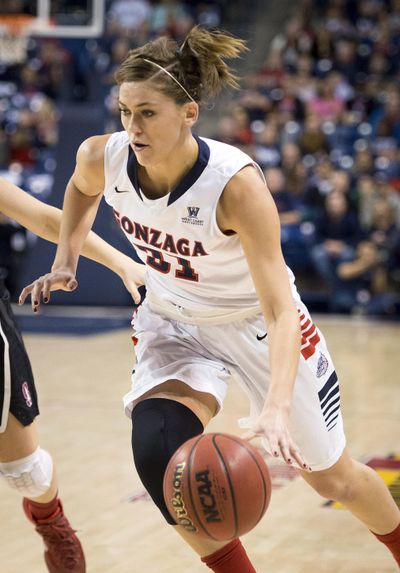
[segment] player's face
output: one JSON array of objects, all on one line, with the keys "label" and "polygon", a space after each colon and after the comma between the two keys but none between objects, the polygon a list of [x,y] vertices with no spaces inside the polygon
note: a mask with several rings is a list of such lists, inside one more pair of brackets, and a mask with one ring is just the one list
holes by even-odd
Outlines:
[{"label": "player's face", "polygon": [[159,91],[149,82],[128,82],[121,84],[119,94],[119,106],[122,124],[129,137],[130,143],[139,163],[144,166],[156,164],[169,161],[176,153],[185,140],[195,120],[192,113],[188,113],[188,109],[196,104],[191,103],[182,105],[178,105],[170,98]]}]

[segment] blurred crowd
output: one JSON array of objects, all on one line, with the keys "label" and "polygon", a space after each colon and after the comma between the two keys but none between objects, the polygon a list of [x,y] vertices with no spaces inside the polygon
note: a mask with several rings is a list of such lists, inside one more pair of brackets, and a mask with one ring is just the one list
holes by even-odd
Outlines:
[{"label": "blurred crowd", "polygon": [[[264,65],[243,77],[241,90],[231,97],[222,117],[216,118],[216,130],[208,135],[242,148],[260,164],[277,205],[282,225],[282,244],[286,260],[298,276],[305,289],[322,292],[328,311],[393,316],[400,310],[400,0],[299,0],[285,27],[265,49]],[[16,183],[36,194],[50,193],[55,164],[54,152],[58,136],[58,101],[102,101],[107,132],[120,129],[116,105],[115,71],[130,49],[164,33],[180,41],[195,23],[212,28],[223,25],[227,0],[182,1],[174,0],[107,0],[105,30],[102,38],[86,40],[30,39],[26,61],[19,63],[0,63],[0,170],[6,170]],[[79,10],[80,0],[69,2]]]},{"label": "blurred crowd", "polygon": [[232,102],[228,113],[220,118],[215,138],[243,147],[260,164],[277,205],[282,225],[282,243],[286,261],[306,283],[310,275],[313,286],[317,276],[331,311],[366,314],[392,315],[397,312],[400,287],[400,0],[302,0],[287,23],[284,31],[276,36],[268,48],[263,66],[245,77],[243,88]]}]

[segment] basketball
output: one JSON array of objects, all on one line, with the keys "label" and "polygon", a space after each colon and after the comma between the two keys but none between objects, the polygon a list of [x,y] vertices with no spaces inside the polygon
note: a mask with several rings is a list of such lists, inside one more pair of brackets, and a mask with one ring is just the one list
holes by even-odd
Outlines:
[{"label": "basketball", "polygon": [[217,541],[227,541],[242,535],[254,528],[264,515],[269,505],[271,493],[271,481],[268,468],[260,452],[248,442],[236,436],[222,433],[207,433],[188,440],[173,455],[167,467],[164,477],[164,495],[167,507],[176,522],[187,530]]}]

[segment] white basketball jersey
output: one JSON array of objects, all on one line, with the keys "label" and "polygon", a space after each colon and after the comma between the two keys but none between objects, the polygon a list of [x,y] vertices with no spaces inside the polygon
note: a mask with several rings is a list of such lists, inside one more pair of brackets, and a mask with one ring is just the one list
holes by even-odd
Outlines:
[{"label": "white basketball jersey", "polygon": [[[119,225],[135,249],[139,257],[147,266],[146,288],[148,297],[157,298],[194,312],[213,311],[232,313],[243,311],[259,312],[260,308],[247,262],[237,235],[227,236],[219,229],[216,218],[217,206],[220,196],[229,180],[246,165],[256,165],[250,157],[235,147],[209,139],[196,137],[199,148],[198,159],[191,169],[168,195],[154,200],[147,199],[140,189],[138,182],[136,157],[130,146],[127,134],[123,131],[115,133],[108,140],[105,151],[105,200],[113,209]],[[299,300],[294,284],[293,274],[288,268],[294,299]]]}]

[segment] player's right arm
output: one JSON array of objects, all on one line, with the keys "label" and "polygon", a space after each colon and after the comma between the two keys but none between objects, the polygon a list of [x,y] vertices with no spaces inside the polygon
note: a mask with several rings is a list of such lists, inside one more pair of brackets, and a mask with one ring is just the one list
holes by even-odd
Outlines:
[{"label": "player's right arm", "polygon": [[[52,290],[74,290],[77,285],[75,275],[80,253],[108,267],[119,275],[137,303],[141,300],[137,287],[144,283],[144,267],[135,262],[92,233],[87,237],[95,218],[104,189],[104,151],[109,135],[92,137],[84,141],[78,150],[75,170],[67,186],[65,195],[61,221],[59,239],[57,234],[58,247],[51,272],[39,278],[23,289],[20,298],[21,305],[30,294],[33,310],[37,310],[42,297],[44,302],[48,302]],[[28,223],[19,217],[16,219],[23,224]],[[28,229],[33,227],[27,224]],[[39,232],[40,237],[44,234]]]},{"label": "player's right arm", "polygon": [[90,137],[81,144],[77,153],[75,170],[67,185],[64,198],[58,246],[53,264],[50,272],[40,277],[23,289],[20,298],[20,305],[30,293],[33,311],[37,311],[42,297],[46,304],[50,297],[50,291],[55,290],[73,291],[78,285],[75,277],[79,256],[86,238],[94,221],[104,188],[104,155],[106,143],[109,135]]},{"label": "player's right arm", "polygon": [[78,261],[85,239],[93,224],[104,189],[104,152],[106,143],[109,135],[92,137],[84,141],[80,146],[77,153],[75,170],[67,186],[64,199],[59,242],[54,262],[52,266],[52,273],[63,272],[75,277]]}]

